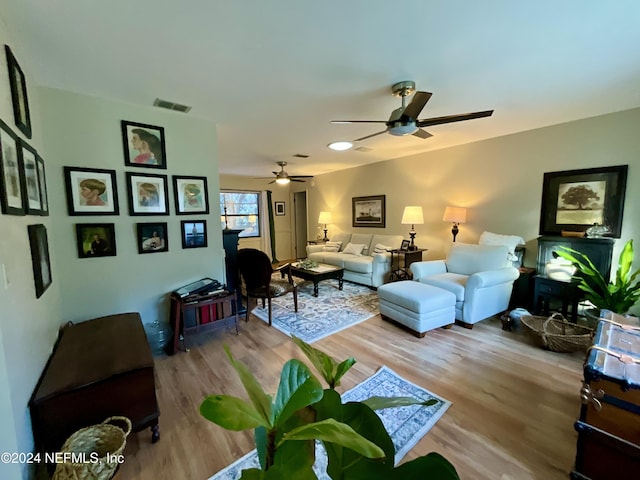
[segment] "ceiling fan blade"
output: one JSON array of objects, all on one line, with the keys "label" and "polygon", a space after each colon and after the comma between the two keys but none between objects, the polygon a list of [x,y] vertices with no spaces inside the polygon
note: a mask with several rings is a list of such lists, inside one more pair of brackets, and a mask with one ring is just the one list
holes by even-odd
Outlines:
[{"label": "ceiling fan blade", "polygon": [[313,176],[295,175],[291,176],[288,177],[291,179],[302,179],[313,178]]},{"label": "ceiling fan blade", "polygon": [[275,180],[272,180],[272,181],[267,184],[271,184],[275,183]]},{"label": "ceiling fan blade", "polygon": [[370,120],[335,120],[330,122],[330,123],[335,124],[342,124],[361,123],[387,123],[387,121],[383,120],[378,121]]},{"label": "ceiling fan blade", "polygon": [[412,135],[425,139],[432,137],[432,134],[424,130],[419,128],[417,131],[412,134]]},{"label": "ceiling fan blade", "polygon": [[290,176],[290,181],[293,182],[301,182],[303,183],[307,181],[305,180],[298,179],[296,178],[291,178]]},{"label": "ceiling fan blade", "polygon": [[372,137],[386,133],[389,130],[385,130],[369,135],[353,140],[355,142],[364,140]]},{"label": "ceiling fan blade", "polygon": [[421,120],[416,121],[416,126],[423,127],[443,124],[456,122],[463,121],[491,116],[494,110],[489,110],[487,111],[482,111],[470,113],[446,116],[432,118]]},{"label": "ceiling fan blade", "polygon": [[413,120],[417,119],[422,110],[431,97],[433,93],[429,92],[416,91],[411,102],[405,109],[401,117],[401,121],[404,120],[409,119]]}]

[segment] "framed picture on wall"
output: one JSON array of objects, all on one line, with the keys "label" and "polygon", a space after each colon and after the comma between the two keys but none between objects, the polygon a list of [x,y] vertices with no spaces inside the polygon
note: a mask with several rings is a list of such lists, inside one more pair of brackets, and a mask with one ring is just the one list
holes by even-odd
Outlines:
[{"label": "framed picture on wall", "polygon": [[76,224],[76,234],[78,254],[79,258],[90,258],[112,256],[116,256],[116,245],[115,228],[113,223],[91,223],[89,224]]},{"label": "framed picture on wall", "polygon": [[115,170],[110,170],[74,167],[65,166],[64,171],[68,212],[69,216],[86,215],[119,215],[119,210]]},{"label": "framed picture on wall", "polygon": [[130,166],[161,169],[167,169],[165,143],[163,127],[156,126],[122,120],[121,124],[125,161],[125,166]]},{"label": "framed picture on wall", "polygon": [[386,223],[385,214],[385,195],[376,195],[378,196],[355,197],[352,198],[352,227],[377,227],[384,228]]},{"label": "framed picture on wall", "polygon": [[6,54],[8,71],[14,115],[15,123],[17,127],[27,138],[31,139],[32,135],[30,116],[25,76],[13,54],[9,46],[5,44],[5,50]]},{"label": "framed picture on wall", "polygon": [[130,215],[134,216],[139,215],[169,215],[167,176],[165,175],[142,174],[140,173],[126,172],[126,180],[129,199]]},{"label": "framed picture on wall", "polygon": [[137,223],[137,230],[138,250],[140,254],[163,252],[168,251],[168,247],[167,222],[161,222],[159,223]]},{"label": "framed picture on wall", "polygon": [[38,176],[38,181],[40,196],[40,214],[43,216],[49,216],[48,198],[46,182],[45,166],[44,161],[40,155],[36,156]]},{"label": "framed picture on wall", "polygon": [[281,201],[276,201],[275,204],[275,215],[278,216],[284,216],[285,214],[285,202]]},{"label": "framed picture on wall", "polygon": [[52,277],[46,227],[41,224],[27,226],[31,253],[36,298],[40,298],[42,295],[52,283]]},{"label": "framed picture on wall", "polygon": [[26,214],[39,215],[42,213],[41,208],[41,200],[40,185],[38,175],[37,153],[35,149],[29,145],[24,141],[20,139],[19,142],[20,147],[19,150],[20,159],[19,164],[22,171],[20,176],[23,180],[23,189],[26,194],[24,198],[24,206]]},{"label": "framed picture on wall", "polygon": [[202,248],[207,247],[207,241],[206,220],[186,220],[181,222],[182,249],[192,248]]},{"label": "framed picture on wall", "polygon": [[0,203],[3,214],[16,215],[25,215],[24,202],[25,193],[23,189],[23,181],[21,174],[18,139],[11,129],[3,122],[0,119]]},{"label": "framed picture on wall", "polygon": [[610,228],[610,236],[620,238],[621,232],[626,185],[628,165],[544,173],[544,178],[539,231],[541,235],[560,235],[562,231],[583,232],[595,224],[604,225]]},{"label": "framed picture on wall", "polygon": [[174,197],[176,213],[177,215],[200,214],[209,214],[207,184],[207,177],[183,176],[173,176]]}]

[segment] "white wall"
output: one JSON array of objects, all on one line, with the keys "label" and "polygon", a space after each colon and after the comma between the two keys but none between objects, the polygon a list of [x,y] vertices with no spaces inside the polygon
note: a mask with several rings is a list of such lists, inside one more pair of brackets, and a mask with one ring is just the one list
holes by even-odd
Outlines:
[{"label": "white wall", "polygon": [[[144,323],[169,320],[168,292],[202,277],[222,278],[224,265],[218,196],[219,188],[215,124],[182,114],[152,107],[134,106],[43,87],[41,91],[42,121],[47,151],[47,168],[52,217],[56,219],[52,229],[56,242],[54,256],[62,267],[56,272],[61,284],[62,320],[75,322],[113,313],[132,311],[140,312]],[[120,212],[118,216],[68,216],[63,171],[64,166],[108,169],[116,172]],[[166,170],[124,166],[121,119],[164,127],[166,146]],[[169,216],[130,216],[125,176],[129,172],[166,175],[169,188]],[[205,176],[208,182],[210,215],[175,215],[172,175]],[[75,223],[115,223],[117,257],[77,258]],[[138,254],[136,226],[138,222],[168,222],[168,252]],[[180,220],[207,220],[208,248],[182,249]]]}]

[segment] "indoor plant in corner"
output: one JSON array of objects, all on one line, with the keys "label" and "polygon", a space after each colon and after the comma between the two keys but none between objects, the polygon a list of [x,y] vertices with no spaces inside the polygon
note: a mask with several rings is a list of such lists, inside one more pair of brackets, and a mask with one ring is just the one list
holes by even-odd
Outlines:
[{"label": "indoor plant in corner", "polygon": [[413,398],[373,397],[363,402],[342,403],[340,394],[335,390],[343,376],[355,362],[351,357],[339,363],[329,356],[293,336],[294,342],[299,346],[328,384],[325,390],[304,363],[296,359],[289,360],[283,367],[275,399],[266,394],[245,365],[233,358],[228,348],[224,348],[249,397],[249,401],[226,395],[211,395],[204,398],[199,410],[203,417],[227,429],[237,431],[254,428],[256,445],[261,468],[244,469],[240,478],[244,480],[275,480],[318,479],[313,467],[315,459],[315,440],[321,441],[326,449],[328,461],[327,473],[333,480],[409,480],[414,479],[459,480],[455,468],[442,456],[434,452],[395,467],[393,443],[375,409],[421,404],[430,405],[433,401],[421,402]]},{"label": "indoor plant in corner", "polygon": [[596,309],[607,310],[624,315],[637,303],[640,297],[640,281],[635,280],[640,273],[640,269],[632,273],[631,269],[634,257],[633,240],[629,240],[622,249],[619,258],[615,277],[615,281],[611,282],[603,276],[586,255],[568,247],[560,246],[556,254],[572,262],[580,274],[576,276],[579,280],[578,287],[585,292],[585,298],[593,304]]}]

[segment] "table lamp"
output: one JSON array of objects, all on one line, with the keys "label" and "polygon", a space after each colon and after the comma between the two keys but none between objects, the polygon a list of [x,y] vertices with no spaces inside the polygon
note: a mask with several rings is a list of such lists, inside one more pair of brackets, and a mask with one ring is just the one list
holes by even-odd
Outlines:
[{"label": "table lamp", "polygon": [[457,207],[447,206],[444,213],[443,217],[443,221],[453,222],[453,226],[451,231],[453,236],[453,242],[455,242],[458,231],[459,233],[458,224],[466,222],[466,208],[461,207]]},{"label": "table lamp", "polygon": [[414,243],[416,233],[414,228],[415,224],[424,224],[423,215],[423,211],[421,206],[406,206],[404,209],[401,224],[411,224],[410,237],[410,241],[409,250],[416,250],[417,248]]},{"label": "table lamp", "polygon": [[321,211],[319,215],[318,224],[324,224],[324,237],[321,241],[326,242],[330,240],[327,236],[327,225],[328,223],[332,223],[332,216],[331,212],[323,211]]}]

